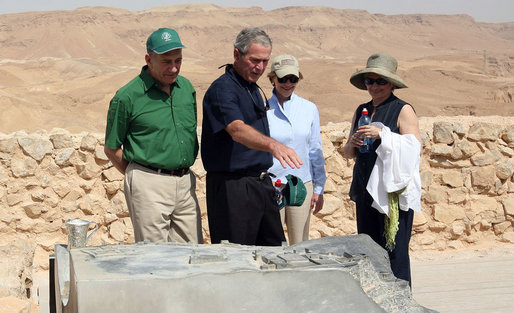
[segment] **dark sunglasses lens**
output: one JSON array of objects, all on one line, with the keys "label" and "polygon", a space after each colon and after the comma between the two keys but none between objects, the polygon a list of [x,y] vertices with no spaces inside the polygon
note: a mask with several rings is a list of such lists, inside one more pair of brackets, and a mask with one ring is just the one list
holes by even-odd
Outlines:
[{"label": "dark sunglasses lens", "polygon": [[365,78],[364,81],[365,84],[368,85],[372,85],[373,83],[377,83],[379,85],[384,85],[388,84],[388,81],[383,78],[373,79],[369,78]]},{"label": "dark sunglasses lens", "polygon": [[378,78],[380,79],[375,80],[378,85],[384,85],[388,84],[388,81],[382,78]]},{"label": "dark sunglasses lens", "polygon": [[295,76],[284,76],[286,77],[279,78],[277,77],[278,82],[282,84],[287,82],[288,80],[292,83],[297,83],[299,80],[299,78]]}]

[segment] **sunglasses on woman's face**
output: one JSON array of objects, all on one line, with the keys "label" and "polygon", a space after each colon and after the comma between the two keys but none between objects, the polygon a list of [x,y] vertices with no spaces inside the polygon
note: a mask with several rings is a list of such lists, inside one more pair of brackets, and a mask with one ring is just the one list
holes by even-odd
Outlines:
[{"label": "sunglasses on woman's face", "polygon": [[281,78],[277,77],[277,81],[282,84],[287,82],[288,80],[292,83],[297,83],[299,80],[299,78],[293,75],[288,75],[290,76],[285,76]]},{"label": "sunglasses on woman's face", "polygon": [[365,78],[364,81],[365,85],[374,85],[372,84],[377,83],[377,85],[385,85],[389,83],[388,81],[383,78],[373,79],[369,78]]}]

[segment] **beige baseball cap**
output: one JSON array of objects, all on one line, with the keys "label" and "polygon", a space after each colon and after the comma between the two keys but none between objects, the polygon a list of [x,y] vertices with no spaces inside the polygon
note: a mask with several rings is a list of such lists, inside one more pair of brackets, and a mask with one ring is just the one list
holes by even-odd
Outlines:
[{"label": "beige baseball cap", "polygon": [[271,71],[274,72],[277,77],[280,78],[284,77],[288,75],[293,75],[300,78],[299,64],[297,60],[294,56],[286,54],[282,54],[274,58],[271,65]]}]

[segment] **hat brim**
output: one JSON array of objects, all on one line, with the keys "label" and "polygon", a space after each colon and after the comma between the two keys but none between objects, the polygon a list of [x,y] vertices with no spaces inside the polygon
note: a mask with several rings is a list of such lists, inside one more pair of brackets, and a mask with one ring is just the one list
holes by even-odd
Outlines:
[{"label": "hat brim", "polygon": [[285,76],[289,75],[293,75],[299,78],[300,77],[300,73],[299,70],[293,67],[285,67],[283,68],[275,71],[275,75],[279,78],[285,77]]},{"label": "hat brim", "polygon": [[172,44],[168,45],[162,46],[157,49],[155,49],[152,51],[158,54],[162,54],[166,53],[170,51],[179,49],[186,48],[184,45],[178,44],[180,45],[175,44]]},{"label": "hat brim", "polygon": [[366,68],[356,72],[351,76],[350,80],[351,84],[359,89],[366,90],[368,89],[364,83],[364,75],[368,73],[374,73],[382,77],[394,85],[397,89],[404,88],[408,88],[407,83],[397,75],[390,72],[381,68]]}]

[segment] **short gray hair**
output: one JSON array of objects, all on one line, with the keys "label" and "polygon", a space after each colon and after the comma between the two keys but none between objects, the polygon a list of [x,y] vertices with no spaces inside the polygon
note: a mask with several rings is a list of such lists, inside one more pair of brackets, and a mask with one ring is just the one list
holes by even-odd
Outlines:
[{"label": "short gray hair", "polygon": [[254,42],[266,47],[272,47],[272,41],[270,37],[262,30],[258,28],[244,28],[237,36],[234,44],[234,48],[238,49],[239,52],[244,56],[248,51],[252,42]]}]

